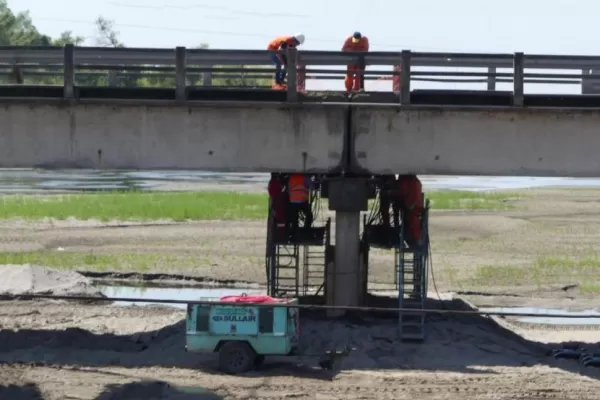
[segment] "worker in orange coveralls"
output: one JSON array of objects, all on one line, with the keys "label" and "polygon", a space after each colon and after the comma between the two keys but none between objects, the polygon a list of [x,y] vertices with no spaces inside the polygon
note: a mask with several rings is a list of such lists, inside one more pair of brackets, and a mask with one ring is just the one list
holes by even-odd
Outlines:
[{"label": "worker in orange coveralls", "polygon": [[[304,33],[298,33],[293,36],[285,36],[279,37],[268,43],[268,51],[274,52],[279,51],[284,51],[289,48],[293,48],[303,44],[305,39]],[[285,54],[279,54],[271,53],[271,58],[274,63],[276,68],[275,77],[272,87],[273,89],[282,90],[286,89],[285,81],[287,70],[287,58]]]},{"label": "worker in orange coveralls", "polygon": [[313,187],[313,183],[308,175],[300,174],[293,174],[289,176],[288,187],[289,198],[288,213],[288,223],[290,223],[292,230],[292,235],[295,236],[299,226],[299,214],[302,213],[305,219],[304,224],[304,228],[311,228],[314,218],[311,207],[310,200],[310,191]]},{"label": "worker in orange coveralls", "polygon": [[[347,68],[347,72],[345,80],[345,85],[347,92],[364,90],[364,75],[355,73],[358,72],[364,72],[364,68],[356,65],[349,65]],[[346,39],[342,48],[342,52],[369,52],[369,40],[359,32],[355,32],[354,34]]]},{"label": "worker in orange coveralls", "polygon": [[400,199],[403,212],[403,220],[406,243],[411,247],[416,247],[420,245],[421,233],[421,217],[423,209],[423,203],[422,184],[416,175],[401,175],[397,178],[400,190],[401,199]]},{"label": "worker in orange coveralls", "polygon": [[286,212],[287,194],[284,190],[284,185],[281,176],[275,173],[272,173],[268,186],[268,193],[271,200],[271,206],[275,221],[278,234],[283,234],[286,224]]}]

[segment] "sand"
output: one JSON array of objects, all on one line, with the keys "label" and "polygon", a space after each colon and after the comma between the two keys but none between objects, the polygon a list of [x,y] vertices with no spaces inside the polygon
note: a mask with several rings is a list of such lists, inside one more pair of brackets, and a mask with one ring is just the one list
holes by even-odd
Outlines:
[{"label": "sand", "polygon": [[[304,340],[315,353],[334,346],[352,345],[356,349],[345,361],[339,374],[331,382],[329,374],[315,368],[315,358],[283,363],[280,359],[268,360],[262,369],[235,378],[217,373],[215,355],[201,355],[184,352],[184,311],[160,307],[125,307],[28,302],[0,302],[0,385],[13,385],[13,393],[31,393],[36,390],[48,399],[142,398],[134,396],[154,395],[146,398],[190,398],[190,391],[203,389],[215,398],[234,399],[277,399],[286,398],[309,399],[455,399],[511,399],[515,398],[574,399],[596,399],[599,386],[600,370],[583,368],[573,361],[555,360],[546,356],[544,344],[516,340],[479,317],[435,318],[430,321],[427,342],[423,344],[400,343],[396,338],[394,320],[373,319],[360,322],[339,322],[302,319]],[[576,338],[579,332],[571,330],[571,337]],[[28,383],[34,386],[19,389]]]},{"label": "sand", "polygon": [[73,295],[100,296],[100,292],[93,287],[91,280],[74,271],[59,270],[35,265],[24,264],[26,265],[0,265],[2,272],[2,278],[0,281],[0,295],[5,294],[13,295],[34,294]]}]

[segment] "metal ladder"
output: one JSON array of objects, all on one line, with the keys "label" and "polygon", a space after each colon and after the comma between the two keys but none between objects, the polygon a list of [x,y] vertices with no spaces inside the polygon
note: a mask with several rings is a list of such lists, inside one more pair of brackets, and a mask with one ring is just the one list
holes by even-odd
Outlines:
[{"label": "metal ladder", "polygon": [[304,246],[303,263],[303,295],[308,295],[311,289],[315,288],[317,289],[322,286],[325,279],[325,249],[314,246]]},{"label": "metal ladder", "polygon": [[396,249],[396,271],[397,273],[399,308],[410,309],[415,311],[401,312],[399,316],[399,335],[401,340],[408,340],[421,341],[425,339],[425,329],[426,315],[422,312],[426,307],[428,275],[427,261],[429,241],[428,230],[428,215],[429,201],[427,201],[424,210],[422,218],[422,246],[417,249],[411,249],[404,245],[404,225],[401,230],[401,240],[402,246]]},{"label": "metal ladder", "polygon": [[269,207],[267,234],[266,259],[266,269],[268,292],[269,296],[280,297],[297,297],[299,293],[300,250],[298,244],[282,243],[277,243],[276,236],[276,231],[277,227],[271,211],[271,207]]},{"label": "metal ladder", "polygon": [[272,281],[272,296],[285,297],[299,297],[299,282],[300,260],[300,247],[296,244],[275,244],[275,252]]},{"label": "metal ladder", "polygon": [[319,294],[324,286],[327,260],[327,248],[330,244],[330,233],[331,221],[329,218],[325,226],[325,231],[322,243],[309,245],[304,246],[303,263],[303,295],[305,296],[311,294],[310,289],[316,289],[315,295]]}]

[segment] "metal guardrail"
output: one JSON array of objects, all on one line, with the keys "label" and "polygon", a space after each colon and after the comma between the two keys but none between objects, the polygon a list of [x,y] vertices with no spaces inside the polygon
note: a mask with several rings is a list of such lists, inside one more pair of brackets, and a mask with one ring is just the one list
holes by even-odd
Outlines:
[{"label": "metal guardrail", "polygon": [[[333,51],[299,51],[291,49],[286,52],[288,59],[288,101],[298,101],[297,86],[298,72],[311,73],[311,69],[305,69],[301,66],[386,65],[395,67],[393,73],[382,71],[377,73],[399,76],[397,93],[402,104],[410,103],[410,82],[420,76],[463,76],[487,78],[488,90],[494,90],[498,78],[510,78],[513,83],[514,105],[523,105],[524,85],[526,78],[545,79],[549,82],[558,83],[549,79],[570,79],[599,78],[594,75],[586,75],[585,71],[600,67],[600,56],[531,55],[522,53],[506,54],[450,53],[430,53],[405,51],[393,52],[347,53]],[[171,49],[82,47],[69,46],[62,47],[0,47],[0,65],[36,65],[40,67],[61,66],[64,82],[64,97],[74,99],[75,69],[97,69],[101,66],[110,69],[122,69],[135,66],[148,68],[160,66],[173,71],[176,82],[176,98],[185,102],[187,72],[195,66],[214,72],[214,65],[228,65],[261,66],[272,64],[270,51],[261,50],[187,49],[183,47]],[[488,68],[488,73],[411,71],[418,67],[443,67]],[[526,69],[579,70],[579,75],[537,74],[524,74]],[[319,73],[340,74],[344,71],[319,70]],[[511,69],[510,73],[496,73],[499,68]],[[374,70],[366,73],[373,76]]]},{"label": "metal guardrail", "polygon": [[[467,83],[488,83],[491,77],[495,83],[513,83],[512,74],[506,73],[499,73],[429,72],[419,72],[411,72],[411,81],[415,82]],[[123,78],[138,78],[171,79],[176,77],[176,73],[164,71],[172,69],[163,67],[156,68],[148,67],[143,67],[136,71],[132,71],[128,68],[106,72],[76,72],[76,78],[106,78],[110,86],[116,86],[116,80]],[[273,74],[265,73],[266,69],[261,71],[247,69],[242,72],[238,69],[220,68],[206,68],[207,72],[187,70],[186,79],[194,81],[204,80],[205,73],[210,74],[211,79],[270,80]],[[600,75],[564,74],[529,74],[525,73],[524,83],[549,84],[581,84],[583,79],[590,78],[600,79]],[[343,80],[345,71],[340,71],[336,75],[336,71],[325,70],[319,71],[307,70],[306,80]],[[34,77],[41,77],[62,78],[62,70],[50,70],[43,71],[38,68],[22,68],[21,72],[25,78]],[[370,75],[366,72],[365,80],[375,81],[386,80],[391,78]],[[11,71],[0,68],[0,78],[7,78],[11,76]],[[212,81],[205,86],[213,86]]]}]

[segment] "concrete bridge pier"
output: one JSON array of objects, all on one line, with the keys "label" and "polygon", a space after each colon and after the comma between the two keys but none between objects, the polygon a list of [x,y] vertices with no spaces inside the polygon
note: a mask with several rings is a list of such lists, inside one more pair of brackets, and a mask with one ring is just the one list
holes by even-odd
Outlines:
[{"label": "concrete bridge pier", "polygon": [[[328,186],[329,209],[336,211],[335,228],[335,246],[334,261],[327,266],[325,285],[326,304],[333,306],[360,306],[365,304],[367,291],[367,275],[366,266],[361,255],[360,234],[360,212],[368,210],[368,191],[367,180],[363,178],[349,178],[343,177],[328,180]],[[329,310],[327,316],[333,318],[343,316],[346,312],[342,310]]]}]

